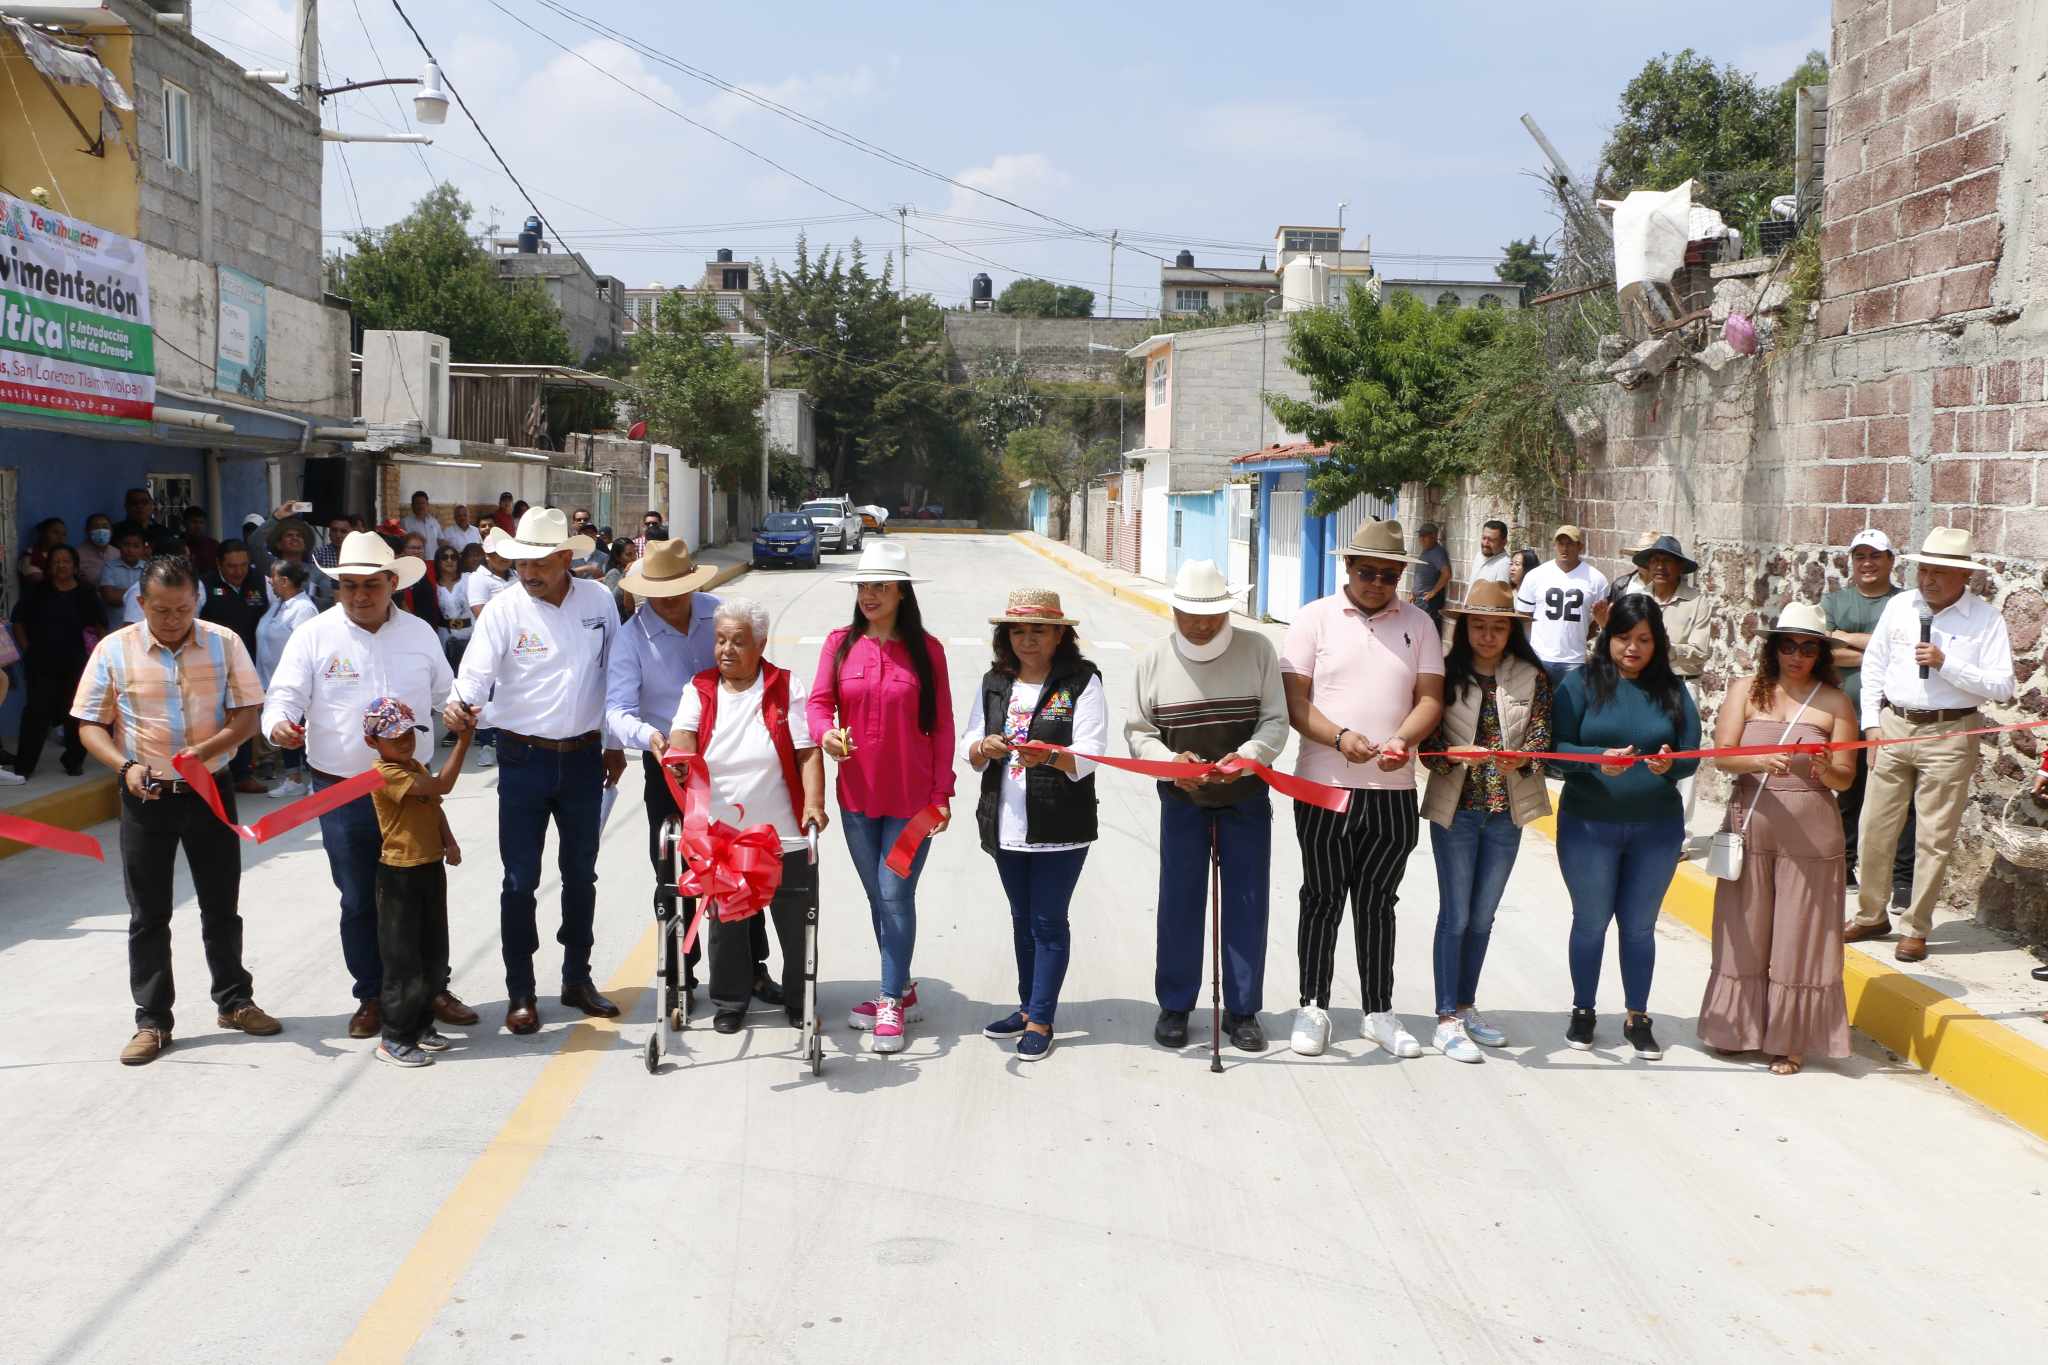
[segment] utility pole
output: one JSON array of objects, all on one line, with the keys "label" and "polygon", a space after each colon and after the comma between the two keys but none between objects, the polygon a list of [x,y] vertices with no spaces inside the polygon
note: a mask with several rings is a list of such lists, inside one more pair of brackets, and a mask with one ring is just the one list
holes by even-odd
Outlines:
[{"label": "utility pole", "polygon": [[296,26],[298,37],[298,95],[301,102],[318,116],[321,102],[317,0],[297,0]]},{"label": "utility pole", "polygon": [[770,466],[770,442],[767,419],[769,403],[769,390],[771,381],[770,364],[772,347],[771,334],[763,324],[761,342],[764,392],[763,407],[759,516],[765,519],[769,506]]},{"label": "utility pole", "polygon": [[899,345],[907,345],[907,292],[908,278],[907,215],[914,207],[908,204],[896,204],[895,208],[899,218],[899,251],[898,266],[899,304],[904,305],[899,312]]},{"label": "utility pole", "polygon": [[1116,250],[1120,230],[1112,229],[1109,240],[1110,255],[1109,260],[1108,295],[1105,317],[1114,318],[1114,285]]}]

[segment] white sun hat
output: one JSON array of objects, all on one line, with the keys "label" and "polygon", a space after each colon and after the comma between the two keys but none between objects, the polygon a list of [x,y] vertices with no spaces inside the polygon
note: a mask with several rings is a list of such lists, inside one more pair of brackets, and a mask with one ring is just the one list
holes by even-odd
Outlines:
[{"label": "white sun hat", "polygon": [[520,518],[516,532],[499,543],[495,552],[502,558],[510,560],[533,560],[542,559],[565,550],[580,558],[591,553],[596,543],[590,536],[570,535],[568,517],[557,507],[532,507]]},{"label": "white sun hat", "polygon": [[1903,556],[1903,560],[1912,563],[1973,570],[1983,567],[1974,560],[1974,540],[1971,532],[1960,528],[1937,527],[1930,530],[1919,553],[1910,553]]},{"label": "white sun hat", "polygon": [[396,576],[396,590],[402,591],[416,584],[426,573],[426,563],[418,557],[396,554],[380,534],[365,531],[351,533],[343,540],[335,565],[319,567],[331,577],[389,572]]},{"label": "white sun hat", "polygon": [[909,555],[907,547],[900,542],[875,540],[864,545],[859,562],[853,572],[840,577],[839,582],[852,584],[893,582],[912,584],[927,582],[931,580],[911,576],[909,569]]},{"label": "white sun hat", "polygon": [[1224,615],[1230,613],[1236,605],[1237,592],[1228,587],[1225,576],[1213,561],[1205,559],[1185,562],[1178,572],[1168,602],[1173,609],[1195,615]]}]

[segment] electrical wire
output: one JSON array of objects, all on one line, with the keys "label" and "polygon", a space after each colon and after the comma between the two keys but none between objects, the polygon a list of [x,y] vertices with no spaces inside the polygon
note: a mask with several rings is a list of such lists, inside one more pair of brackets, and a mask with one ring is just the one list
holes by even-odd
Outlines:
[{"label": "electrical wire", "polygon": [[37,154],[42,163],[66,215],[70,215],[72,211],[55,170],[50,162],[42,145],[33,120],[29,113],[14,74],[13,61],[0,54],[0,66],[6,70],[10,85]]},{"label": "electrical wire", "polygon": [[[351,0],[353,9],[381,79],[389,79],[389,73],[383,62],[362,10],[360,0]],[[440,177],[436,176],[426,159],[424,147],[416,143],[411,145],[423,170],[427,175],[431,184],[437,187],[442,183]],[[385,86],[392,101],[401,125],[405,124],[405,111],[394,86]]]}]

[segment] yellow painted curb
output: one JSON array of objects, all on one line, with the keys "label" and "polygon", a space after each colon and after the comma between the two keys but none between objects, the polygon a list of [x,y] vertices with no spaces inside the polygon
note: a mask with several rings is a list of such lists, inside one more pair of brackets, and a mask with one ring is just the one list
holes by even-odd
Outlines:
[{"label": "yellow painted curb", "polygon": [[915,534],[927,534],[996,535],[1017,533],[978,527],[947,527],[906,523],[893,526],[878,534],[889,535],[910,533]]},{"label": "yellow painted curb", "polygon": [[[119,812],[118,785],[110,772],[107,776],[77,781],[72,785],[7,808],[6,814],[73,831],[82,831],[95,824],[116,818]],[[0,838],[0,859],[28,851],[30,846]]]},{"label": "yellow painted curb", "polygon": [[1171,611],[1166,603],[1147,593],[1120,585],[1095,573],[1038,543],[1040,539],[1034,533],[1016,531],[1009,533],[1011,538],[1070,573],[1115,598],[1140,607],[1164,618],[1170,617]]},{"label": "yellow painted curb", "polygon": [[[1844,987],[1850,1025],[1877,1043],[2042,1138],[2048,1138],[2048,1050],[1865,953],[1844,948]],[[1705,937],[1711,937],[1716,880],[1689,863],[1681,865],[1661,906],[1663,912]],[[1555,819],[1547,818],[1530,825],[1555,843]]]}]

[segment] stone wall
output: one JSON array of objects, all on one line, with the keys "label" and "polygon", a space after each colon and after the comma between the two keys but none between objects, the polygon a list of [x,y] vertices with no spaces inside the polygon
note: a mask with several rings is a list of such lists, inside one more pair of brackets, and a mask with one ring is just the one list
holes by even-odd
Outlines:
[{"label": "stone wall", "polygon": [[[946,336],[954,354],[951,377],[957,382],[969,378],[979,357],[994,352],[1020,358],[1031,379],[1114,383],[1123,360],[1122,352],[1156,331],[1156,319],[1038,319],[986,312],[948,312],[945,317]],[[1116,348],[1108,351],[1090,351],[1090,342]]]}]

